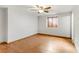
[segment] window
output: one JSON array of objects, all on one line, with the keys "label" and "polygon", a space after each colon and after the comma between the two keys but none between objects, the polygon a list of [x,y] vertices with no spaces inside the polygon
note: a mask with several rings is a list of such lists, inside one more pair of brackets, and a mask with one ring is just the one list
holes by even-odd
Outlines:
[{"label": "window", "polygon": [[48,19],[48,26],[49,28],[58,27],[58,17],[48,17],[47,21]]}]

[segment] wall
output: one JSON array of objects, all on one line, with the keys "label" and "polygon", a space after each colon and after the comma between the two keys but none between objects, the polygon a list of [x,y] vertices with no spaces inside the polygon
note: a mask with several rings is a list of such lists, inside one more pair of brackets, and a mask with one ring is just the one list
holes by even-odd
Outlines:
[{"label": "wall", "polygon": [[[8,40],[8,42],[16,41],[17,40],[31,35],[35,34],[39,32],[40,33],[44,33],[54,35],[58,35],[70,37],[70,16],[66,16],[66,15],[70,15],[70,13],[68,14],[69,13],[65,14],[61,14],[57,15],[59,16],[59,24],[58,28],[47,28],[46,25],[46,17],[48,16],[41,16],[37,17],[37,15],[33,13],[27,12],[25,7],[23,8],[24,7],[14,6],[5,6],[9,9],[8,10],[7,9],[8,13],[5,12],[6,14],[3,15],[6,15],[7,14],[8,18],[8,28],[7,26],[6,24],[4,27],[5,29],[6,27],[6,30],[3,32],[8,32],[6,37]],[[6,19],[7,19],[7,17],[2,17]],[[7,22],[5,19],[4,23]],[[53,15],[48,15],[51,16]],[[7,31],[7,27],[8,29]],[[8,35],[8,39],[7,37]]]},{"label": "wall", "polygon": [[39,16],[39,21],[38,19],[39,25],[38,28],[39,26],[39,31],[38,29],[39,33],[49,34],[54,35],[63,36],[70,37],[71,33],[70,34],[71,28],[70,30],[71,24],[70,26],[71,17],[71,13],[63,13],[61,14],[57,14],[59,19],[59,26],[56,28],[47,28],[46,25],[46,21],[47,23],[46,18],[48,17],[55,16],[55,15],[41,16]]},{"label": "wall", "polygon": [[0,42],[8,41],[7,40],[7,9],[5,8],[0,8]]},{"label": "wall", "polygon": [[75,45],[77,49],[77,52],[79,52],[79,6],[75,6],[74,10],[73,11],[74,21],[73,25],[74,24],[73,30],[74,28],[73,34]]},{"label": "wall", "polygon": [[37,33],[37,28],[38,26],[37,21],[38,23],[37,16],[33,14],[26,11],[26,8],[15,6],[9,6],[8,9],[8,42],[12,42],[19,39],[32,35]]}]

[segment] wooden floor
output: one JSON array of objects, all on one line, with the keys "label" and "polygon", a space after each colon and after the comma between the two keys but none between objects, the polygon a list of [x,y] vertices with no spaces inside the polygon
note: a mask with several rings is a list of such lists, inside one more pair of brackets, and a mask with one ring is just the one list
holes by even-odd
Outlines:
[{"label": "wooden floor", "polygon": [[69,40],[71,39],[63,38],[62,38],[50,36],[37,34],[37,35],[32,36],[27,38],[22,39],[8,44],[0,44],[0,52],[5,53],[45,53],[58,52],[60,53],[61,51],[61,53],[66,52],[66,53],[69,52],[76,52],[75,47],[71,41]]}]

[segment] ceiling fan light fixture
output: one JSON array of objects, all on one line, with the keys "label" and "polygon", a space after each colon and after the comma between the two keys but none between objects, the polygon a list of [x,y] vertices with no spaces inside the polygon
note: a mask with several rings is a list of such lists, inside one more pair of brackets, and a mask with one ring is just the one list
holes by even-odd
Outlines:
[{"label": "ceiling fan light fixture", "polygon": [[48,13],[50,11],[48,10],[52,8],[51,5],[36,5],[36,8],[38,8],[38,13],[42,13],[43,12]]},{"label": "ceiling fan light fixture", "polygon": [[39,13],[45,12],[42,10],[38,10]]}]

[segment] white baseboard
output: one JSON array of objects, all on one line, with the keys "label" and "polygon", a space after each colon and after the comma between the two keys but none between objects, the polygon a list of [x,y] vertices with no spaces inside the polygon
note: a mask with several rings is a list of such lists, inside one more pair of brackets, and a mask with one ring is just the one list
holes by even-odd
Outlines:
[{"label": "white baseboard", "polygon": [[37,34],[39,33],[35,33],[33,34],[29,34],[31,35],[24,36],[20,38],[10,40],[10,39],[6,42],[9,43],[19,40],[20,40],[24,38],[26,38],[32,36],[36,34]]}]

